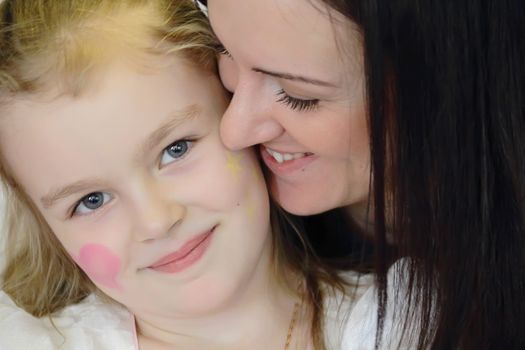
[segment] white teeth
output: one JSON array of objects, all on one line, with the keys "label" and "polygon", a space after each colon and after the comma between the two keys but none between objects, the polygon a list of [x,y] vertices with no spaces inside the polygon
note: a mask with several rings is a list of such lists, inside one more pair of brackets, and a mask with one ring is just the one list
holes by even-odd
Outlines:
[{"label": "white teeth", "polygon": [[306,156],[308,154],[306,153],[282,153],[266,148],[267,152],[280,164],[286,161],[288,161],[301,158]]},{"label": "white teeth", "polygon": [[278,163],[283,163],[284,160],[284,156],[281,154],[277,152],[273,152],[273,154],[272,154],[275,159]]}]

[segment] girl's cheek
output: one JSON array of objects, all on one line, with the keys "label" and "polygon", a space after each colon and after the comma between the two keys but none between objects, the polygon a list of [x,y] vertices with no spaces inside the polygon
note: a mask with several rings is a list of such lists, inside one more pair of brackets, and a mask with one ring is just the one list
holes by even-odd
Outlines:
[{"label": "girl's cheek", "polygon": [[78,255],[74,258],[77,263],[94,283],[113,289],[122,290],[122,288],[118,282],[117,277],[121,268],[121,262],[119,257],[113,253],[105,246],[98,244],[85,244],[80,250]]}]

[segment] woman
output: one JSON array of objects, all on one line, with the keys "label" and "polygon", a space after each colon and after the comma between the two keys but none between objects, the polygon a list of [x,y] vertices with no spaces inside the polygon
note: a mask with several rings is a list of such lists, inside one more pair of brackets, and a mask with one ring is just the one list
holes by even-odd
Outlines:
[{"label": "woman", "polygon": [[525,34],[523,2],[478,0],[466,2],[299,0],[279,1],[235,0],[209,0],[207,9],[214,32],[224,48],[220,64],[221,80],[234,96],[223,118],[220,131],[225,145],[234,150],[260,144],[260,153],[271,174],[271,192],[284,209],[299,215],[313,215],[337,208],[350,220],[353,229],[374,237],[379,304],[379,330],[382,326],[383,312],[392,295],[387,294],[388,242],[396,247],[395,258],[408,257],[405,269],[396,271],[396,277],[408,282],[407,309],[397,315],[404,324],[404,338],[415,348],[451,349],[524,348],[525,338],[520,326],[525,320],[525,272],[524,167],[521,159],[525,151],[524,84],[525,46],[520,43]]}]

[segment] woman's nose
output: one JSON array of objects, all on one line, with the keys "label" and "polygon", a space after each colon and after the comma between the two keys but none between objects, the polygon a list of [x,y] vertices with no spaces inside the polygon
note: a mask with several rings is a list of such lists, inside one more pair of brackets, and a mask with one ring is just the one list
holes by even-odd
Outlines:
[{"label": "woman's nose", "polygon": [[264,97],[264,93],[259,93],[254,89],[250,89],[250,85],[239,83],[236,87],[231,101],[221,120],[220,132],[221,138],[226,147],[232,150],[239,150],[251,146],[268,142],[280,136],[284,131],[282,126],[275,117],[271,111],[271,106],[275,101],[268,97]]}]

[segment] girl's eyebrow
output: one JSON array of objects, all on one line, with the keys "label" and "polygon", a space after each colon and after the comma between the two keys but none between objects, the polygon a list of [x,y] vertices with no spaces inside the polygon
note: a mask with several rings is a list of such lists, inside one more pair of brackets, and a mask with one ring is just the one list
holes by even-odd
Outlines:
[{"label": "girl's eyebrow", "polygon": [[[141,145],[135,159],[142,159],[168,135],[176,128],[182,124],[192,119],[201,113],[201,108],[196,104],[192,104],[184,109],[171,113],[165,121],[149,135]],[[55,189],[51,189],[48,193],[41,197],[40,200],[44,208],[48,209],[57,203],[57,202],[74,194],[84,192],[95,187],[102,187],[104,184],[103,180],[98,178],[92,178],[76,181],[72,183]]]},{"label": "girl's eyebrow", "polygon": [[54,205],[59,201],[64,198],[66,198],[74,194],[86,191],[87,189],[103,185],[103,180],[96,178],[90,178],[77,181],[63,187],[55,189],[50,190],[46,195],[42,196],[40,200],[44,208],[48,209]]},{"label": "girl's eyebrow", "polygon": [[201,107],[197,104],[192,104],[183,109],[170,114],[166,120],[149,135],[139,148],[139,150],[135,157],[137,161],[143,158],[164,139],[176,128],[182,124],[196,117],[201,114]]}]

